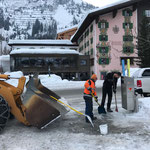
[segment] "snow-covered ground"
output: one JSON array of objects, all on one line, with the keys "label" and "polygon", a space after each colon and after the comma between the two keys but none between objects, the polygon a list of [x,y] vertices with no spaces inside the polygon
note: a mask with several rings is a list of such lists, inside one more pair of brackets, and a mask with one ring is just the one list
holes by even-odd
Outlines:
[{"label": "snow-covered ground", "polygon": [[[51,124],[47,128],[40,130],[34,127],[27,127],[18,122],[16,119],[12,120],[9,120],[7,125],[4,130],[0,135],[0,150],[63,150],[124,150],[149,150],[150,144],[150,98],[139,98],[139,110],[137,113],[129,112],[122,108],[121,103],[121,97],[118,100],[118,108],[119,112],[107,113],[106,115],[102,115],[98,114],[97,109],[98,105],[94,102],[94,114],[98,119],[94,123],[95,127],[94,128],[89,124],[85,123],[84,117],[79,115],[73,111],[68,112],[64,117],[62,117]],[[50,76],[46,75],[40,75],[39,77],[42,83],[45,87],[52,88],[56,90],[60,90],[64,89],[66,90],[74,88],[75,89],[83,89],[84,81],[74,81],[62,80],[59,76],[53,75]],[[76,109],[84,113],[85,105],[82,97],[78,96],[72,97],[68,100],[67,100],[70,105]],[[108,125],[108,135],[101,135],[99,129],[99,125],[106,124]],[[23,75],[22,72],[14,72],[5,74],[10,74],[11,77],[20,77]],[[6,81],[15,86],[17,85],[17,81],[15,79],[11,79]],[[101,87],[103,82],[99,80],[95,83],[97,87]],[[112,104],[112,109],[115,110],[114,100]],[[120,87],[120,81],[118,85]]]}]

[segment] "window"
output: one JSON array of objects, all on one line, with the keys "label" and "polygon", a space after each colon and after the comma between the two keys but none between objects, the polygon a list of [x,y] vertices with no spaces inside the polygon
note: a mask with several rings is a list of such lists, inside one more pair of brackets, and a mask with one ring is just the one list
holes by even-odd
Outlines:
[{"label": "window", "polygon": [[123,41],[133,41],[133,36],[123,36]]},{"label": "window", "polygon": [[91,25],[90,30],[91,33],[93,30],[93,25]]},{"label": "window", "polygon": [[123,28],[126,29],[132,29],[133,27],[133,23],[123,23]]},{"label": "window", "polygon": [[144,71],[142,75],[143,76],[150,76],[150,69],[148,69]]},{"label": "window", "polygon": [[123,10],[123,16],[127,17],[128,16],[132,16],[132,10],[130,9],[127,9]]},{"label": "window", "polygon": [[89,46],[89,41],[87,41],[87,46]]},{"label": "window", "polygon": [[98,28],[102,29],[109,28],[109,23],[106,21],[104,20],[98,23]]},{"label": "window", "polygon": [[80,63],[81,66],[83,66],[87,65],[87,61],[85,60],[81,60]]},{"label": "window", "polygon": [[99,58],[99,64],[103,65],[106,64],[104,65],[109,64],[109,58]]},{"label": "window", "polygon": [[103,80],[104,80],[107,73],[108,72],[100,72],[100,76],[101,74],[100,79]]},{"label": "window", "polygon": [[133,53],[134,52],[134,48],[129,46],[125,46],[127,47],[123,47],[123,53]]},{"label": "window", "polygon": [[108,35],[99,35],[99,41],[108,41]]},{"label": "window", "polygon": [[99,52],[102,53],[108,53],[108,47],[99,47]]},{"label": "window", "polygon": [[105,28],[105,26],[106,28],[105,23],[101,23],[101,28]]},{"label": "window", "polygon": [[29,58],[25,57],[22,57],[21,60],[21,66],[24,67],[29,67],[30,66],[30,62]]},{"label": "window", "polygon": [[121,57],[120,59],[120,63],[122,66],[122,60],[124,60],[125,64],[126,66],[127,64],[127,59],[130,59],[130,65],[134,65],[134,57]]},{"label": "window", "polygon": [[93,44],[93,36],[90,40],[91,44]]},{"label": "window", "polygon": [[146,17],[150,17],[150,10],[145,10],[145,15]]},{"label": "window", "polygon": [[94,58],[91,58],[90,61],[90,66],[94,66]]}]

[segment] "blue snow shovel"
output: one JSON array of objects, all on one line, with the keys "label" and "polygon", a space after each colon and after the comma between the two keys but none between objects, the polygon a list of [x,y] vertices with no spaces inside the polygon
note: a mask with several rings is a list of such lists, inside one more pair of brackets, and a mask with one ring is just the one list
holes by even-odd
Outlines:
[{"label": "blue snow shovel", "polygon": [[106,114],[106,111],[104,107],[99,104],[96,98],[93,94],[92,92],[91,94],[93,98],[94,96],[94,99],[99,106],[98,109],[98,113],[101,114]]}]

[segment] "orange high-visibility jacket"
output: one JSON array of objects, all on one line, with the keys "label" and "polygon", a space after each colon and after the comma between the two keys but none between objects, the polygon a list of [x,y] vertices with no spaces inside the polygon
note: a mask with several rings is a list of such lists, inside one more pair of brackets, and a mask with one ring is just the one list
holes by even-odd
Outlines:
[{"label": "orange high-visibility jacket", "polygon": [[91,89],[94,96],[97,96],[95,84],[95,82],[90,79],[91,80],[87,80],[84,85],[85,89],[84,90],[84,94],[90,95],[91,94],[89,90]]}]

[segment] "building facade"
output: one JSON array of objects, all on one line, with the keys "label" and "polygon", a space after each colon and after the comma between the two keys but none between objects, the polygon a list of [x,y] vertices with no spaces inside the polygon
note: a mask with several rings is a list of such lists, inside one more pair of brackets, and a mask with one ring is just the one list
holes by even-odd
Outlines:
[{"label": "building facade", "polygon": [[130,63],[131,67],[138,67],[134,61],[137,56],[136,42],[136,38],[138,33],[138,27],[140,22],[142,18],[142,14],[148,14],[150,6],[150,2],[147,0],[131,0],[127,1],[117,2],[99,9],[88,14],[86,18],[82,22],[74,36],[72,37],[71,41],[79,43],[79,52],[85,55],[90,55],[91,74],[96,73],[99,79],[103,79],[107,72],[112,71],[122,71],[122,59],[124,59],[127,65],[127,59],[130,59]]},{"label": "building facade", "polygon": [[68,40],[12,40],[8,42],[11,47],[10,60],[10,70],[13,71],[22,71],[24,74],[28,74],[37,72],[41,74],[53,73],[58,75],[62,77],[64,79],[68,79],[72,80],[73,79],[80,80],[84,80],[88,78],[89,78],[90,67],[89,56],[80,55],[80,54],[77,50],[76,52],[77,46],[77,45],[72,43]]}]

